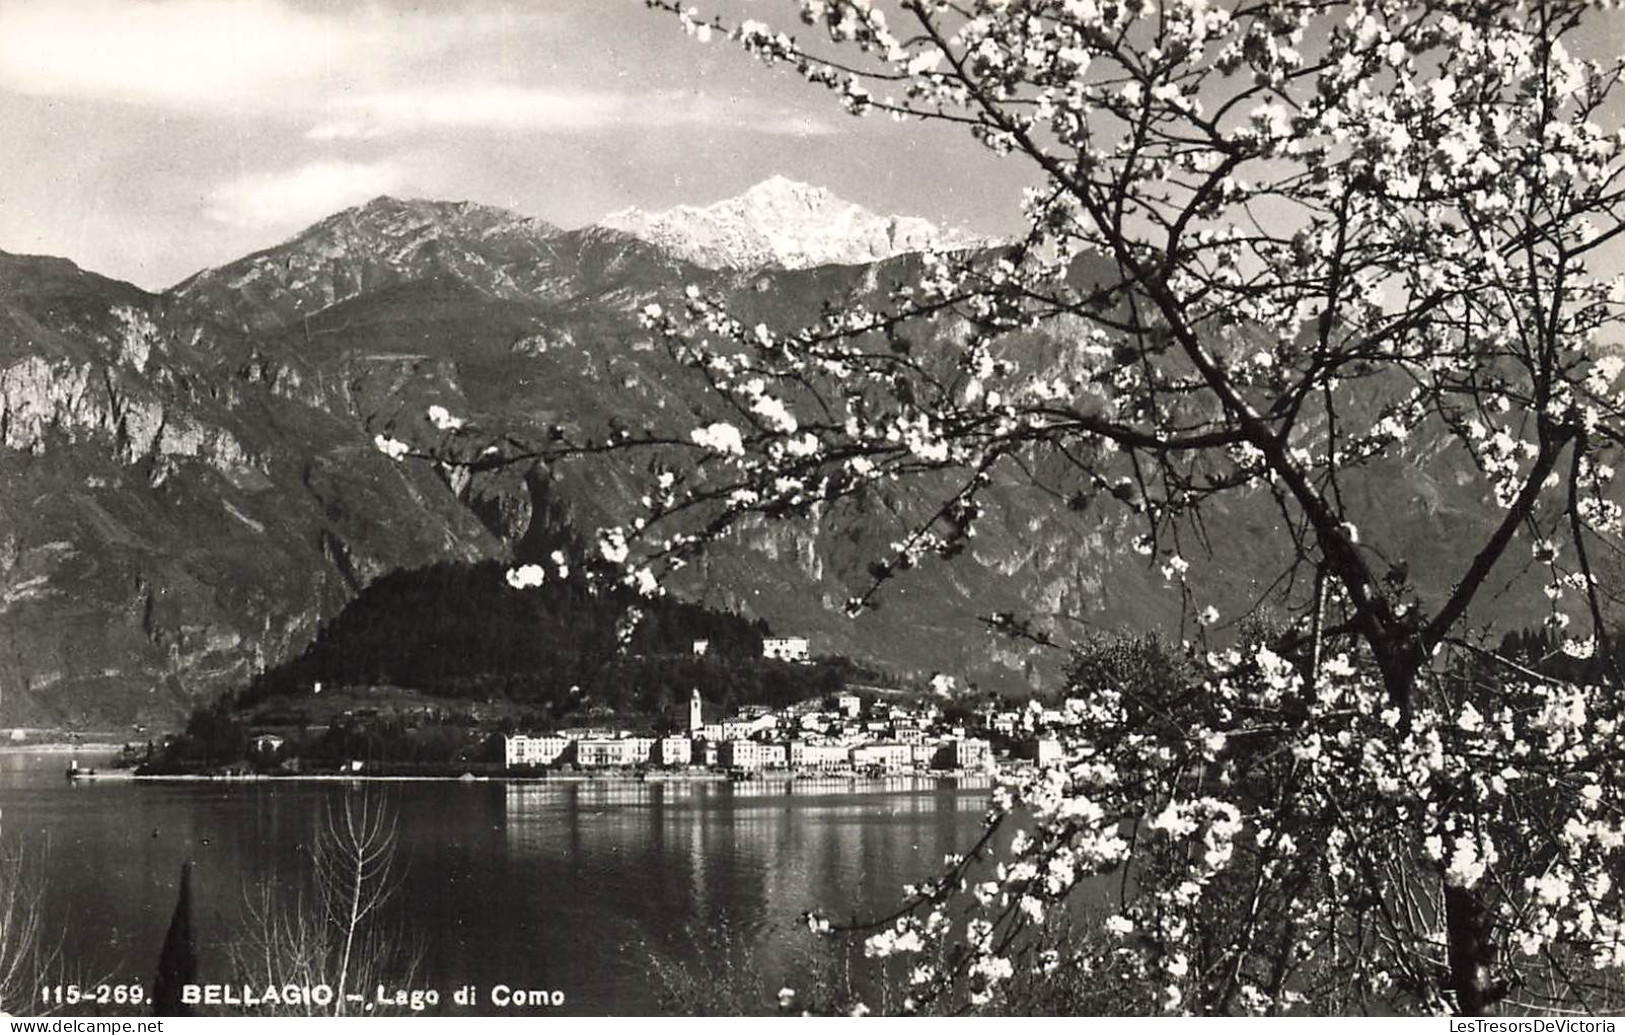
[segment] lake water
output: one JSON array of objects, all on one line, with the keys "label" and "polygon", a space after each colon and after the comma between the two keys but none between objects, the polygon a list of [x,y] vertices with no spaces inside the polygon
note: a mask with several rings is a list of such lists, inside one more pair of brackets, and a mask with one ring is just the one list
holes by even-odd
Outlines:
[{"label": "lake water", "polygon": [[[946,854],[965,850],[976,840],[987,790],[801,787],[754,784],[433,782],[377,784],[398,816],[400,884],[386,918],[422,942],[422,968],[414,984],[448,997],[458,986],[531,988],[563,991],[563,1013],[647,1013],[657,1008],[650,951],[715,967],[717,948],[702,933],[723,928],[769,980],[762,993],[765,1005],[811,942],[797,916],[815,906],[837,916],[875,914],[899,903],[903,885],[935,872]],[[288,900],[309,874],[308,850],[330,803],[349,793],[343,785],[306,782],[66,783],[65,756],[0,755],[0,835],[45,863],[47,915],[61,935],[70,973],[151,986],[185,859],[193,861],[194,918],[202,981],[226,982],[224,947],[239,934],[247,895],[267,884]]]}]

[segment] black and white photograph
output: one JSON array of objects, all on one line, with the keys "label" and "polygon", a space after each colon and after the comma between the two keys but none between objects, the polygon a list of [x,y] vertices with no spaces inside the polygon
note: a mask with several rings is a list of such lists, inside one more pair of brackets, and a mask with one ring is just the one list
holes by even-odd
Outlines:
[{"label": "black and white photograph", "polygon": [[1501,1017],[1516,1031],[1610,1032],[1625,1013],[1625,487],[1625,9],[1563,0],[0,0],[0,1015],[131,1020],[122,1032],[162,1032],[160,1018],[777,1017]]}]

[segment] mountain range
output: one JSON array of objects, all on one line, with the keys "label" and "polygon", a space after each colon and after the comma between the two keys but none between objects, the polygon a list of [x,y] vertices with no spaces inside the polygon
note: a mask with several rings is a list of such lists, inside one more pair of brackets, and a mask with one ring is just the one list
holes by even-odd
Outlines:
[{"label": "mountain range", "polygon": [[[380,198],[329,217],[282,243],[153,293],[81,269],[65,259],[0,253],[0,726],[88,727],[141,722],[171,725],[186,709],[298,651],[365,586],[383,573],[446,561],[511,560],[522,548],[543,494],[580,530],[623,519],[644,490],[645,471],[613,456],[483,472],[387,459],[373,444],[381,433],[427,448],[458,448],[427,415],[432,405],[518,438],[682,422],[701,411],[706,389],[650,340],[636,316],[647,303],[677,300],[688,283],[728,296],[745,317],[775,325],[813,321],[828,302],[875,301],[916,272],[918,248],[982,248],[986,243],[915,220],[876,216],[821,190],[775,178],[726,203],[652,216],[630,210],[576,231],[473,203]],[[768,621],[777,634],[809,636],[816,652],[843,653],[908,677],[943,672],[1012,692],[1055,678],[1064,655],[988,634],[977,615],[1035,612],[1066,630],[1175,627],[1180,606],[1152,564],[1132,551],[1122,508],[1091,504],[1079,476],[1060,467],[994,485],[992,511],[969,552],[952,563],[927,564],[892,583],[878,612],[853,622],[841,607],[923,500],[917,489],[896,485],[828,508],[816,523],[751,523],[692,569],[674,589],[692,600]],[[1389,541],[1413,544],[1412,579],[1426,589],[1458,569],[1489,505],[1453,467],[1462,461],[1420,444],[1351,506]],[[1268,597],[1275,572],[1273,505],[1265,498],[1228,503],[1208,519],[1226,533],[1210,550],[1225,586],[1216,598],[1233,615]],[[1037,368],[1067,363],[1067,340],[1057,336],[1021,344]],[[1418,502],[1393,507],[1396,485]]]}]

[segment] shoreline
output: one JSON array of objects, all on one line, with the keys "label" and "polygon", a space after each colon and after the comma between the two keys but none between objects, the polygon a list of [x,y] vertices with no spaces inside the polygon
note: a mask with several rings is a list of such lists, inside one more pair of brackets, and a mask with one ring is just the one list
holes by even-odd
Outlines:
[{"label": "shoreline", "polygon": [[[718,770],[653,770],[642,774],[614,771],[457,773],[356,773],[334,772],[298,773],[143,773],[90,759],[74,782],[149,783],[359,783],[363,782],[558,785],[741,785],[746,787],[858,789],[912,789],[979,790],[991,788],[998,780],[997,774],[980,771],[953,770],[880,774],[776,771],[758,772],[743,780]],[[0,744],[0,754],[54,757],[76,754],[81,756],[116,755],[123,745],[103,744],[50,744],[16,745]]]},{"label": "shoreline", "polygon": [[139,774],[129,770],[106,770],[81,778],[88,782],[262,783],[295,782],[350,783],[373,782],[478,784],[507,783],[534,785],[636,785],[653,786],[699,784],[743,785],[750,787],[775,786],[843,787],[870,788],[909,783],[915,789],[981,790],[993,787],[995,776],[981,773],[901,774],[886,776],[840,776],[779,774],[748,780],[734,780],[723,772],[649,778],[625,775],[562,774],[549,776],[460,774],[456,775],[311,773],[307,774]]},{"label": "shoreline", "polygon": [[76,744],[61,742],[42,742],[38,743],[16,742],[0,742],[0,755],[53,755],[81,753],[86,754],[117,754],[126,746],[122,743],[104,742],[84,742]]}]

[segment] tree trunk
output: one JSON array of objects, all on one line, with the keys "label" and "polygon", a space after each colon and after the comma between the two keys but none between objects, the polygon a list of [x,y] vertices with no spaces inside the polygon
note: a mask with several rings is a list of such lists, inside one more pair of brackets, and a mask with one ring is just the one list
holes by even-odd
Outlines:
[{"label": "tree trunk", "polygon": [[1367,641],[1371,648],[1391,701],[1401,713],[1401,733],[1410,733],[1413,714],[1413,696],[1418,675],[1428,655],[1419,641],[1412,635],[1385,633],[1375,636],[1368,636]]},{"label": "tree trunk", "polygon": [[1493,919],[1480,894],[1472,889],[1447,886],[1445,890],[1446,930],[1448,943],[1449,987],[1457,993],[1457,1014],[1464,1016],[1482,1016],[1503,996],[1504,988],[1494,977],[1495,952],[1492,939]]},{"label": "tree trunk", "polygon": [[[1448,968],[1446,989],[1456,992],[1458,1014],[1464,1016],[1483,1016],[1505,994],[1505,985],[1494,978],[1496,957],[1493,939],[1494,917],[1477,890],[1446,885],[1444,889]],[[1402,730],[1409,732],[1416,679],[1426,653],[1413,637],[1396,637],[1394,641],[1372,643],[1386,687],[1402,714]],[[1441,786],[1439,800],[1449,800],[1454,795]]]}]

